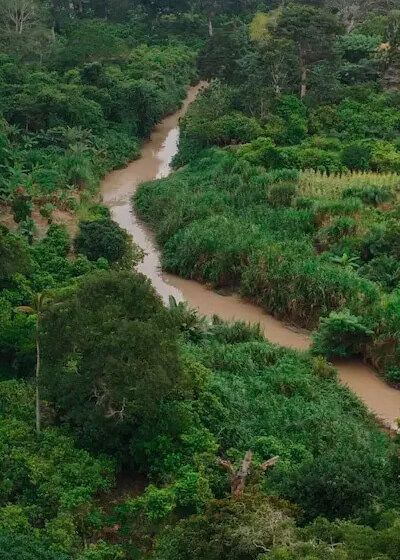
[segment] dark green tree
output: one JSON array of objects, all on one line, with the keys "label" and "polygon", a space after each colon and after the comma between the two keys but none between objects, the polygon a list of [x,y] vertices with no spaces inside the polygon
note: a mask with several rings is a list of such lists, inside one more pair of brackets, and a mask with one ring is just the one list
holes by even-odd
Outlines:
[{"label": "dark green tree", "polygon": [[38,62],[42,60],[43,56],[50,45],[55,39],[50,30],[49,20],[46,3],[40,0],[2,0],[0,4],[0,44],[5,51],[21,59]]},{"label": "dark green tree", "polygon": [[248,493],[242,497],[234,499],[217,500],[210,502],[204,513],[181,521],[169,532],[162,534],[157,543],[154,556],[154,560],[216,560],[228,558],[232,560],[252,560],[260,557],[260,552],[266,551],[273,545],[286,545],[294,538],[294,522],[290,515],[290,510],[278,501],[274,503],[260,494],[254,493]]},{"label": "dark green tree", "polygon": [[23,273],[28,271],[30,267],[30,258],[26,244],[22,239],[11,233],[4,227],[0,225],[0,282],[11,278],[13,274],[19,272]]},{"label": "dark green tree", "polygon": [[68,556],[66,554],[49,550],[48,543],[39,539],[28,533],[23,533],[19,534],[14,531],[8,531],[0,530],[0,557],[4,560],[68,560]]},{"label": "dark green tree", "polygon": [[129,267],[135,265],[140,259],[141,254],[139,250],[132,246],[131,238],[117,223],[108,218],[104,218],[99,220],[82,222],[80,224],[80,229],[74,243],[76,252],[83,254],[91,261],[95,261],[101,258],[105,258],[109,263]]},{"label": "dark green tree", "polygon": [[135,436],[135,430],[155,414],[160,403],[180,385],[181,372],[176,335],[170,316],[148,281],[141,275],[124,272],[103,272],[85,278],[74,292],[58,303],[46,314],[43,324],[43,354],[44,374],[48,397],[54,401],[59,418],[68,423],[79,433],[84,444],[129,456],[129,443]]},{"label": "dark green tree", "polygon": [[336,35],[342,30],[336,17],[327,11],[312,6],[304,5],[290,4],[282,10],[277,25],[276,32],[277,36],[286,38],[293,41],[296,46],[299,64],[300,82],[300,94],[303,98],[307,93],[308,79],[308,75],[313,65],[326,59],[333,56],[333,46]]},{"label": "dark green tree", "polygon": [[238,62],[245,54],[248,47],[248,36],[246,27],[238,20],[233,20],[215,31],[200,54],[198,63],[200,72],[203,77],[208,79],[214,77],[222,79],[231,82],[235,82],[239,77],[239,66]]}]

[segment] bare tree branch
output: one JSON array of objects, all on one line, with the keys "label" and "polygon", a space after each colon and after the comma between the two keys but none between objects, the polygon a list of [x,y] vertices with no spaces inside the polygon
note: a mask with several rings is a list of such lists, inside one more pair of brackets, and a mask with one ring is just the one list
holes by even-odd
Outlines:
[{"label": "bare tree branch", "polygon": [[[220,458],[217,460],[218,464],[228,472],[230,478],[231,492],[232,496],[238,497],[242,495],[244,491],[247,477],[250,473],[253,460],[253,452],[249,449],[245,455],[239,470],[235,470],[235,468],[231,461]],[[275,465],[280,458],[276,456],[260,464],[261,471],[264,472]]]},{"label": "bare tree branch", "polygon": [[270,459],[264,462],[260,465],[260,469],[264,472],[269,468],[270,468],[275,465],[278,461],[279,460],[279,456],[275,456]]}]

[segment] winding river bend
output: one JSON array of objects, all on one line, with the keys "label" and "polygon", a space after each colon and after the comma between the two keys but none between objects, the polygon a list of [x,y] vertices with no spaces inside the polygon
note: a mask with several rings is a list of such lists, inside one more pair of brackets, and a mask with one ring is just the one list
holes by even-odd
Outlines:
[{"label": "winding river bend", "polygon": [[[142,182],[167,176],[170,172],[171,160],[177,151],[179,138],[179,120],[202,86],[201,84],[189,89],[187,97],[179,111],[160,122],[142,148],[141,157],[120,170],[113,171],[104,178],[101,189],[104,203],[109,207],[114,220],[131,234],[134,240],[144,251],[146,255],[138,270],[147,276],[166,303],[171,294],[178,301],[186,301],[204,315],[216,314],[226,320],[241,320],[260,324],[269,340],[283,346],[302,350],[306,350],[310,344],[309,334],[296,330],[265,313],[258,307],[242,300],[236,295],[225,296],[215,293],[199,283],[163,273],[160,264],[160,256],[151,232],[138,218],[131,209],[131,198],[137,187]],[[369,367],[357,360],[347,360],[336,363],[341,381],[352,389],[384,425],[396,431],[397,426],[396,419],[400,417],[400,392],[384,383]]]}]

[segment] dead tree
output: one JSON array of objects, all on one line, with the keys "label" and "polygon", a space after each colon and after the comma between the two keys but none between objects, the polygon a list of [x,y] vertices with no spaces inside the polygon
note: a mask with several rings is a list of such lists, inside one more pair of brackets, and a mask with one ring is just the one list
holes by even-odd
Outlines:
[{"label": "dead tree", "polygon": [[[231,461],[220,458],[218,460],[218,464],[224,468],[228,473],[230,478],[231,494],[233,497],[237,497],[243,494],[247,478],[250,473],[253,460],[253,452],[249,449],[245,455],[240,468],[236,470]],[[259,468],[263,472],[275,465],[279,458],[280,457],[276,456],[262,463]]]}]

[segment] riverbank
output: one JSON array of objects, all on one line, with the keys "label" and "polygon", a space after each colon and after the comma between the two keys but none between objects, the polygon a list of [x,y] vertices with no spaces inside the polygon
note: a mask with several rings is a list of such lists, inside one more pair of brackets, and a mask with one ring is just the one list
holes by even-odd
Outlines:
[{"label": "riverbank", "polygon": [[[101,189],[104,204],[109,207],[112,217],[118,224],[130,233],[135,241],[146,253],[143,263],[137,268],[149,278],[166,303],[171,294],[178,301],[186,300],[190,306],[198,309],[201,314],[208,315],[215,314],[226,320],[241,320],[260,324],[267,338],[271,341],[286,347],[301,350],[307,350],[310,344],[309,335],[305,332],[297,331],[264,312],[255,305],[245,302],[235,295],[224,296],[214,292],[197,282],[162,273],[159,253],[149,228],[145,226],[131,209],[131,198],[140,183],[169,175],[171,161],[177,150],[179,138],[179,120],[204,84],[189,89],[187,98],[179,111],[163,120],[154,130],[149,139],[143,146],[141,157],[122,169],[108,174],[102,182]],[[364,363],[353,360],[335,363],[338,370],[340,380],[356,393],[383,425],[391,430],[397,431],[397,419],[400,415],[400,392],[388,386]]]}]

